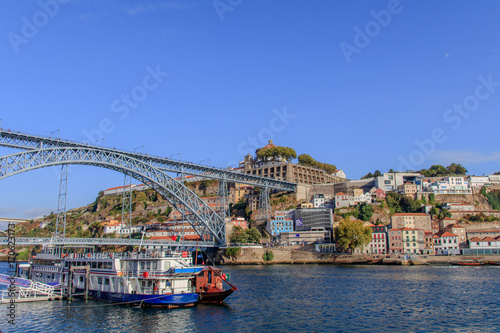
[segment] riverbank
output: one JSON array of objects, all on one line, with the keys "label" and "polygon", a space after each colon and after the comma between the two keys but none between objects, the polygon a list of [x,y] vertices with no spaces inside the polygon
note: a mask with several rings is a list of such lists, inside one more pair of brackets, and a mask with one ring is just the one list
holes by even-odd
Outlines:
[{"label": "riverbank", "polygon": [[[216,264],[231,265],[259,265],[282,264],[322,264],[345,265],[358,265],[362,264],[371,265],[450,265],[461,263],[475,263],[473,262],[486,263],[491,262],[496,263],[500,263],[500,256],[435,256],[431,255],[413,256],[409,257],[398,255],[372,255],[332,253],[317,252],[305,250],[301,247],[295,247],[254,248],[241,248],[240,253],[234,257],[226,257],[222,249],[216,256]],[[267,251],[271,251],[273,260],[264,260],[264,255]]]}]

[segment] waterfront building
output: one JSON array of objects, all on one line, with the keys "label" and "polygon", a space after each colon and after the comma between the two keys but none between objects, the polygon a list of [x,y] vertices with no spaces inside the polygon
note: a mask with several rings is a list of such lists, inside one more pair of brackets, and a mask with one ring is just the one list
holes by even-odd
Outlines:
[{"label": "waterfront building", "polygon": [[420,254],[424,253],[425,247],[425,234],[423,229],[415,228],[402,228],[402,233],[403,253],[410,254]]},{"label": "waterfront building", "polygon": [[399,229],[393,228],[389,230],[388,231],[388,235],[389,253],[394,254],[399,254],[403,253],[403,243],[402,229]]},{"label": "waterfront building", "polygon": [[425,241],[424,254],[433,255],[434,255],[434,238],[433,233],[429,231],[425,231],[425,236],[424,234]]},{"label": "waterfront building", "polygon": [[387,247],[387,225],[375,225],[371,224],[372,234],[372,238],[369,244],[365,248],[365,252],[372,254],[385,254],[388,252]]},{"label": "waterfront building", "polygon": [[500,254],[500,235],[494,238],[488,236],[483,238],[474,237],[469,240],[469,246],[471,253],[476,255],[481,254]]},{"label": "waterfront building", "polygon": [[458,236],[449,232],[442,232],[434,235],[434,245],[435,255],[456,255],[460,254],[460,252],[458,240]]},{"label": "waterfront building", "polygon": [[458,236],[459,248],[466,248],[468,243],[467,242],[467,237],[466,228],[457,224],[451,224],[446,227],[445,227],[444,231],[446,231],[452,234],[454,234]]},{"label": "waterfront building", "polygon": [[431,220],[430,215],[423,213],[399,213],[391,215],[391,222],[392,228],[412,228],[421,229],[425,231],[431,231],[432,229],[431,224]]}]

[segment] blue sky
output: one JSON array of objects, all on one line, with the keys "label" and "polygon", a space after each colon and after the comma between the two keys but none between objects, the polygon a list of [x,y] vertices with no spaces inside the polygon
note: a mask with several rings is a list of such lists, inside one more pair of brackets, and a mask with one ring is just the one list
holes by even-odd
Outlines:
[{"label": "blue sky", "polygon": [[[59,129],[61,137],[131,150],[142,145],[149,154],[180,157],[185,160],[220,166],[233,165],[272,137],[275,144],[293,147],[298,154],[307,153],[317,160],[335,164],[353,180],[377,169],[421,169],[436,163],[462,163],[473,174],[481,175],[499,171],[500,150],[495,139],[500,118],[500,76],[499,61],[500,3],[496,1],[273,1],[253,0],[187,1],[70,1],[42,0],[38,2],[2,1],[0,15],[0,116],[4,128],[45,135]],[[2,180],[0,190],[0,216],[31,218],[57,209],[58,169],[44,169]],[[69,174],[68,207],[73,208],[92,202],[100,190],[123,184],[123,177],[110,171],[88,167],[72,167]],[[3,156],[15,150],[0,149]]]}]

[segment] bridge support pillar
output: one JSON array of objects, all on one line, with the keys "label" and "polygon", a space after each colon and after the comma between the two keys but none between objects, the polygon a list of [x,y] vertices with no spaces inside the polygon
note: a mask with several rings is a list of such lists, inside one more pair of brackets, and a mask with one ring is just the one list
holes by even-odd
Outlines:
[{"label": "bridge support pillar", "polygon": [[58,204],[57,210],[56,221],[55,236],[57,237],[59,233],[59,223],[63,224],[63,237],[65,237],[66,221],[66,207],[67,187],[68,165],[64,163],[61,167],[60,185],[59,189]]},{"label": "bridge support pillar", "polygon": [[270,189],[267,187],[262,187],[259,196],[258,217],[256,217],[259,219],[268,221],[271,215],[270,196]]}]

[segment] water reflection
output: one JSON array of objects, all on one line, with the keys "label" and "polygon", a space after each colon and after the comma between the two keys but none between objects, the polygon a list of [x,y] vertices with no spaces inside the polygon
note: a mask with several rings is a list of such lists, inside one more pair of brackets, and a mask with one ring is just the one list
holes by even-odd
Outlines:
[{"label": "water reflection", "polygon": [[299,331],[332,332],[397,331],[500,331],[498,320],[500,316],[500,292],[497,267],[453,267],[347,266],[313,265],[277,265],[273,266],[228,266],[223,268],[232,275],[232,282],[239,287],[222,305],[199,305],[189,308],[171,310],[129,307],[93,301],[77,301],[69,304],[65,301],[26,303],[18,304],[17,311],[19,321],[14,330],[6,325],[6,321],[0,315],[0,329],[4,332],[107,332],[111,331],[126,332],[279,332]]}]

